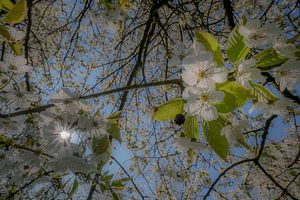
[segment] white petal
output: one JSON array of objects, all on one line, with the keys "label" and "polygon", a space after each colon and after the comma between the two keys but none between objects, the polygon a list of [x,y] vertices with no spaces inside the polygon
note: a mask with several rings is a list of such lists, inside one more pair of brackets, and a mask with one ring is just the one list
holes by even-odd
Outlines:
[{"label": "white petal", "polygon": [[190,85],[196,85],[197,83],[198,76],[197,78],[197,73],[193,72],[195,71],[191,69],[192,70],[187,70],[189,69],[185,70],[182,74],[182,80],[183,80],[185,84]]},{"label": "white petal", "polygon": [[13,59],[16,59],[13,61],[19,65],[19,66],[24,65],[26,65],[27,61],[23,56],[17,56]]},{"label": "white petal", "polygon": [[19,67],[18,71],[19,73],[23,73],[32,71],[33,68],[31,66],[27,65],[23,65]]},{"label": "white petal", "polygon": [[183,62],[182,60],[183,65],[189,65],[197,63],[200,61],[198,57],[194,56],[186,56],[183,60]]},{"label": "white petal", "polygon": [[224,92],[220,91],[214,91],[216,92],[212,92],[209,97],[209,102],[213,103],[213,104],[221,102],[224,98],[225,95]]},{"label": "white petal", "polygon": [[214,69],[212,74],[211,75],[211,79],[215,81],[217,83],[223,83],[227,81],[227,74],[228,76],[227,69],[224,67],[218,67],[220,68],[216,68]]},{"label": "white petal", "polygon": [[244,26],[243,25],[239,27],[239,33],[246,38],[248,38],[251,33],[251,31]]},{"label": "white petal", "polygon": [[199,100],[195,100],[193,101],[188,101],[185,106],[185,110],[189,115],[193,116],[199,113],[199,112],[201,108],[201,104]]},{"label": "white petal", "polygon": [[208,78],[203,79],[199,80],[199,81],[196,86],[203,89],[207,90],[210,89],[214,89],[215,87],[215,83],[212,79]]},{"label": "white petal", "polygon": [[218,113],[216,108],[212,105],[207,103],[208,104],[202,104],[201,108],[200,109],[200,114],[202,118],[206,121],[210,121],[215,120],[218,118]]},{"label": "white petal", "polygon": [[199,94],[200,95],[202,91],[201,92],[201,88],[198,88],[194,86],[187,86],[184,90],[182,95],[184,99],[190,100],[189,99],[193,100],[199,98]]}]

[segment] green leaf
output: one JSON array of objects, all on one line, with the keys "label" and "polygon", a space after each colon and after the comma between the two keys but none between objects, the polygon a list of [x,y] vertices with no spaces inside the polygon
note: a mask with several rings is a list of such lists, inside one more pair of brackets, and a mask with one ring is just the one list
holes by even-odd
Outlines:
[{"label": "green leaf", "polygon": [[183,99],[179,98],[175,98],[158,107],[154,114],[154,117],[152,117],[156,120],[164,121],[169,120],[171,120],[175,119],[176,115],[182,113],[183,111],[184,102]]},{"label": "green leaf", "polygon": [[68,199],[69,199],[74,195],[77,190],[78,186],[78,181],[76,178],[73,182],[73,185],[71,190],[67,198]]},{"label": "green leaf", "polygon": [[14,4],[9,0],[0,0],[1,7],[2,5],[5,9],[9,10],[13,8],[14,6]]},{"label": "green leaf", "polygon": [[19,56],[22,55],[22,49],[23,45],[20,43],[10,43],[10,45],[15,54],[15,55]]},{"label": "green leaf", "polygon": [[273,67],[279,66],[280,65],[288,60],[289,59],[285,57],[278,54],[275,49],[271,48],[264,50],[254,56],[255,59],[258,60],[256,66],[257,67],[262,69],[266,69],[267,70]]},{"label": "green leaf", "polygon": [[122,183],[126,182],[131,181],[131,178],[130,177],[126,178],[122,178],[117,180],[120,181]]},{"label": "green leaf", "polygon": [[109,189],[110,188],[105,185],[106,184],[100,183],[100,186],[101,192],[105,192],[104,191]]},{"label": "green leaf", "polygon": [[111,121],[113,123],[117,123],[117,121],[121,116],[121,111],[118,111],[114,113],[107,117],[107,119]]},{"label": "green leaf", "polygon": [[19,0],[14,6],[6,15],[3,20],[4,23],[9,23],[14,24],[22,22],[25,18],[27,14],[27,7],[26,0]]},{"label": "green leaf", "polygon": [[118,194],[113,191],[110,192],[112,192],[113,200],[121,200],[121,199]]},{"label": "green leaf", "polygon": [[99,155],[105,152],[109,149],[110,145],[110,142],[108,137],[99,138],[95,137],[93,137],[92,140],[92,145],[93,153],[97,155]]},{"label": "green leaf", "polygon": [[112,137],[121,143],[122,141],[120,134],[120,130],[117,124],[111,123],[108,129],[108,131]]},{"label": "green leaf", "polygon": [[198,139],[199,137],[199,126],[197,121],[196,116],[188,116],[185,121],[183,126],[184,132],[185,137]]},{"label": "green leaf", "polygon": [[220,47],[217,41],[214,37],[214,36],[209,33],[200,31],[197,31],[196,34],[196,39],[205,46],[206,50],[211,51],[213,54],[214,59],[218,65],[223,65],[224,63],[223,55],[222,55]]},{"label": "green leaf", "polygon": [[102,181],[110,185],[111,180],[113,177],[112,173],[111,176],[110,174],[109,176],[107,171],[104,176],[103,174],[103,177],[101,179]]},{"label": "green leaf", "polygon": [[[250,94],[250,90],[247,89],[235,81],[228,81],[226,82],[221,84],[217,84],[217,90],[223,91],[225,92],[225,96],[223,101],[221,103],[217,104],[216,105],[217,109],[219,108],[218,112],[226,113],[226,111],[231,110],[244,105],[251,96]],[[227,105],[225,104],[230,104],[232,103],[234,105]],[[225,106],[223,109],[222,106]]]},{"label": "green leaf", "polygon": [[236,97],[232,94],[225,91],[223,91],[225,95],[223,101],[217,104],[215,104],[215,106],[218,112],[221,113],[227,113],[231,112],[238,107],[239,107],[239,105]]},{"label": "green leaf", "polygon": [[247,142],[245,138],[245,135],[239,134],[239,136],[237,138],[237,142],[241,145],[243,146],[250,151],[254,150],[252,148]]},{"label": "green leaf", "polygon": [[10,33],[5,26],[1,25],[0,26],[0,35],[2,35],[5,39],[9,41],[13,39],[12,38],[10,34]]},{"label": "green leaf", "polygon": [[269,90],[263,86],[264,85],[254,83],[250,81],[249,81],[251,88],[251,94],[255,100],[266,103],[268,103],[276,101],[278,98]]},{"label": "green leaf", "polygon": [[122,9],[127,9],[129,5],[129,1],[127,0],[119,0],[119,3]]},{"label": "green leaf", "polygon": [[206,140],[211,147],[217,155],[226,161],[227,161],[227,159],[229,151],[229,145],[227,140],[226,137],[221,135],[220,132],[224,125],[221,121],[220,116],[218,120],[210,121],[204,121],[203,124],[203,129]]},{"label": "green leaf", "polygon": [[111,184],[113,187],[113,189],[122,190],[124,189],[125,185],[121,182],[119,180],[115,180],[111,182],[113,183]]},{"label": "green leaf", "polygon": [[239,29],[240,25],[244,25],[246,22],[246,20],[244,19],[233,29],[229,36],[227,43],[228,48],[227,48],[226,52],[228,57],[230,61],[236,64],[236,65],[241,61],[248,55],[250,48],[246,45],[244,37],[239,33]]}]

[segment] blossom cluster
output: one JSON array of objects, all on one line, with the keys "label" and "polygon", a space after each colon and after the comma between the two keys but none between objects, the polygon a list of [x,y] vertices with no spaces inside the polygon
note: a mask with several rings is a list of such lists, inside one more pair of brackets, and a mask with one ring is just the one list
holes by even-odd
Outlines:
[{"label": "blossom cluster", "polygon": [[[93,144],[93,139],[100,140],[104,138],[108,139],[109,135],[108,130],[110,123],[107,119],[103,117],[98,113],[94,114],[92,106],[86,102],[76,100],[80,96],[76,93],[66,88],[62,88],[59,92],[50,98],[50,102],[53,106],[42,112],[38,115],[33,115],[30,122],[27,117],[20,117],[5,119],[1,119],[0,124],[0,130],[2,135],[1,142],[6,142],[17,136],[22,140],[23,137],[17,135],[25,135],[29,133],[33,136],[31,150],[20,153],[12,149],[5,152],[0,151],[1,155],[5,155],[1,160],[0,170],[5,173],[0,173],[0,177],[10,175],[16,177],[13,182],[17,185],[27,180],[29,176],[22,174],[25,172],[19,169],[26,166],[30,167],[27,173],[30,175],[35,173],[46,164],[46,169],[52,169],[61,174],[72,172],[77,172],[86,173],[95,172],[99,163],[107,161],[109,155],[94,152]],[[107,151],[104,148],[103,152]],[[11,153],[15,156],[10,156]]]},{"label": "blossom cluster", "polygon": [[218,118],[218,114],[217,110],[214,105],[222,101],[224,97],[224,93],[221,91],[216,91],[215,83],[222,83],[226,82],[228,73],[226,68],[223,66],[218,66],[213,59],[212,53],[206,50],[203,44],[198,42],[195,38],[193,48],[193,55],[190,55],[184,58],[183,63],[183,69],[182,78],[186,86],[183,92],[182,96],[187,102],[185,107],[185,111],[192,116],[196,115],[200,115],[201,118],[206,121],[216,120]]}]

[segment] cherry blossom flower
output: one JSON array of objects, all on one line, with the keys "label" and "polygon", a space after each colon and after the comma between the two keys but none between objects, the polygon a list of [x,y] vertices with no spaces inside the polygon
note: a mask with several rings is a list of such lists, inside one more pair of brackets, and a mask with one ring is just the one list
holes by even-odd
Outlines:
[{"label": "cherry blossom flower", "polygon": [[[292,92],[294,92],[296,88],[297,84],[299,84],[300,82],[300,78],[299,80],[300,74],[300,73],[299,69],[286,70],[286,65],[284,65],[279,68],[273,70],[275,79],[276,79],[276,82],[278,82],[280,86],[280,90],[283,91],[286,89],[287,89]],[[294,65],[290,65],[291,68]]]},{"label": "cherry blossom flower", "polygon": [[185,151],[185,153],[190,149],[196,151],[194,152],[199,152],[204,150],[208,150],[209,149],[207,145],[201,143],[196,141],[192,141],[192,139],[190,138],[182,137],[178,137],[176,138],[175,139],[174,144],[177,150],[184,153]]},{"label": "cherry blossom flower", "polygon": [[224,135],[233,145],[237,145],[241,144],[249,149],[251,148],[246,142],[244,137],[243,134],[249,126],[249,124],[248,120],[235,120],[234,122],[222,128],[221,133],[221,135]]},{"label": "cherry blossom flower", "polygon": [[66,173],[70,171],[74,172],[78,172],[85,173],[94,172],[96,169],[97,168],[93,165],[86,162],[83,158],[75,156],[64,156],[64,157],[57,159],[53,161],[49,162],[49,166],[56,170],[55,171],[63,173]]},{"label": "cherry blossom flower", "polygon": [[75,99],[79,97],[79,94],[75,92],[72,92],[70,89],[66,88],[61,88],[58,93],[52,96],[50,100],[51,103],[55,104],[66,103],[64,104],[70,103],[70,101]]},{"label": "cherry blossom flower", "polygon": [[2,60],[0,63],[1,70],[4,70],[13,72],[17,74],[22,73],[28,72],[32,71],[32,67],[28,65],[27,66],[27,61],[24,57],[20,56],[15,56],[11,54],[8,54],[4,59],[4,63]]},{"label": "cherry blossom flower", "polygon": [[183,92],[183,98],[187,100],[186,107],[185,105],[185,110],[188,114],[193,116],[199,114],[203,119],[207,121],[216,120],[218,117],[218,113],[216,107],[213,105],[222,101],[224,97],[224,93],[221,91],[216,91],[214,87],[206,88],[200,88],[193,86],[187,86]]},{"label": "cherry blossom flower", "polygon": [[273,45],[273,47],[276,51],[279,54],[293,60],[296,60],[296,55],[297,49],[295,45],[291,43],[288,43],[286,38],[282,37],[279,38],[274,40]]},{"label": "cherry blossom flower", "polygon": [[16,28],[10,27],[9,26],[9,31],[12,38],[15,42],[23,40],[25,36],[26,35],[24,31],[20,31],[15,29]]},{"label": "cherry blossom flower", "polygon": [[257,68],[255,66],[256,62],[254,61],[256,60],[250,59],[241,62],[238,67],[236,79],[240,84],[248,88],[250,87],[249,81],[262,80],[264,79],[262,75],[261,76],[261,71]]},{"label": "cherry blossom flower", "polygon": [[90,136],[94,136],[101,137],[109,136],[109,134],[107,131],[108,125],[108,121],[104,118],[100,116],[90,117],[80,116],[78,120],[78,127],[86,132],[90,133]]},{"label": "cherry blossom flower", "polygon": [[178,42],[175,46],[172,52],[172,56],[170,60],[170,66],[176,66],[181,65],[184,58],[190,54],[191,54],[192,49],[190,49],[187,43],[183,42]]},{"label": "cherry blossom flower", "polygon": [[196,57],[187,57],[187,58],[183,60],[183,63],[184,71],[182,74],[182,78],[185,84],[191,86],[195,86],[204,88],[211,87],[215,85],[215,83],[224,83],[227,79],[227,69],[224,67],[216,67],[216,65],[213,61],[209,60],[203,61],[203,60]]},{"label": "cherry blossom flower", "polygon": [[290,115],[289,113],[292,109],[293,105],[293,101],[289,99],[283,98],[284,99],[280,99],[270,104],[267,104],[263,102],[258,102],[253,105],[253,106],[250,110],[250,112],[253,112],[254,109],[258,109],[258,110],[262,111],[263,115],[264,118],[268,118],[273,115],[277,115],[281,117],[285,121],[289,119]]},{"label": "cherry blossom flower", "polygon": [[239,27],[239,31],[241,35],[245,37],[246,42],[249,47],[258,47],[264,45],[270,45],[275,37],[279,37],[281,33],[275,24],[268,23],[263,26],[262,27],[260,21],[255,19],[256,20],[248,20],[246,24]]}]

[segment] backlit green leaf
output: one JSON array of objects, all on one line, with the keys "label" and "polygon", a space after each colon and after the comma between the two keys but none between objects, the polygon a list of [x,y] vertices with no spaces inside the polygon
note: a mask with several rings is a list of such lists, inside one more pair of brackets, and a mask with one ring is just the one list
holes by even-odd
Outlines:
[{"label": "backlit green leaf", "polygon": [[107,151],[110,146],[110,142],[108,137],[98,138],[97,137],[93,137],[92,140],[92,145],[93,153],[97,155],[99,155]]},{"label": "backlit green leaf", "polygon": [[108,129],[108,131],[112,137],[121,143],[122,141],[120,134],[120,130],[117,124],[111,123]]},{"label": "backlit green leaf", "polygon": [[111,182],[113,183],[110,185],[112,185],[114,189],[120,190],[124,189],[125,185],[120,181],[119,180],[115,180]]},{"label": "backlit green leaf", "polygon": [[9,32],[5,26],[1,25],[0,26],[0,35],[5,38],[5,39],[9,41],[13,39],[12,38]]},{"label": "backlit green leaf", "polygon": [[9,23],[14,24],[22,22],[25,18],[27,14],[27,7],[26,0],[20,0],[15,4],[13,8],[11,8],[7,14],[5,16],[3,20],[4,23]]},{"label": "backlit green leaf", "polygon": [[257,84],[252,82],[250,82],[251,90],[251,94],[254,99],[261,102],[268,103],[273,102],[277,100],[277,98],[272,92],[262,85],[261,84]]},{"label": "backlit green leaf", "polygon": [[197,121],[196,116],[188,116],[185,121],[183,126],[184,132],[185,137],[198,139],[199,137],[199,126]]},{"label": "backlit green leaf", "polygon": [[226,137],[220,134],[221,129],[225,126],[224,125],[220,120],[220,116],[218,120],[210,121],[204,121],[203,124],[203,129],[205,137],[207,142],[211,147],[216,154],[220,157],[226,161],[227,161],[227,159],[229,151],[229,145],[227,140]]},{"label": "backlit green leaf", "polygon": [[229,59],[231,61],[236,64],[237,64],[244,59],[247,55],[250,49],[246,44],[244,40],[245,40],[243,36],[239,33],[239,28],[242,23],[243,26],[246,22],[246,19],[243,19],[232,31],[229,36],[227,43],[227,47],[228,47],[226,52]]},{"label": "backlit green leaf", "polygon": [[121,116],[121,111],[118,111],[114,113],[107,117],[107,119],[111,121],[113,123],[117,123],[117,121]]},{"label": "backlit green leaf", "polygon": [[183,111],[184,102],[183,99],[179,98],[175,98],[177,99],[173,99],[158,107],[154,114],[154,117],[152,117],[156,120],[164,121],[168,120],[172,120],[175,119],[176,115],[182,113]]},{"label": "backlit green leaf", "polygon": [[200,31],[197,31],[196,34],[196,39],[205,46],[206,50],[211,51],[213,54],[214,59],[218,65],[223,65],[224,63],[223,55],[222,55],[220,47],[217,41],[214,37],[214,36],[209,33]]},{"label": "backlit green leaf", "polygon": [[20,43],[10,43],[10,45],[15,54],[15,55],[19,56],[22,55],[22,49],[23,45]]},{"label": "backlit green leaf", "polygon": [[77,190],[78,186],[78,181],[76,178],[73,183],[73,185],[69,194],[67,198],[68,199],[69,199],[74,195]]},{"label": "backlit green leaf", "polygon": [[9,0],[0,0],[0,2],[1,6],[8,10],[12,9],[14,6],[14,4]]},{"label": "backlit green leaf", "polygon": [[256,66],[257,67],[263,69],[269,69],[273,67],[279,66],[280,65],[288,60],[287,58],[278,54],[275,49],[271,48],[270,48],[263,51],[262,51],[254,56],[255,59],[258,60]]},{"label": "backlit green leaf", "polygon": [[229,112],[238,107],[240,107],[244,105],[251,96],[250,91],[235,81],[228,81],[226,82],[221,84],[217,84],[217,90],[220,90],[225,92],[225,96],[223,101],[220,103],[215,105],[217,106],[218,111],[224,113]]},{"label": "backlit green leaf", "polygon": [[239,106],[236,96],[235,96],[232,94],[225,91],[223,91],[225,95],[223,101],[217,104],[215,104],[215,108],[216,107],[218,112],[221,113],[228,113],[232,111],[238,107],[239,107]]}]

